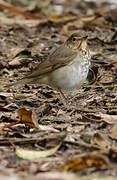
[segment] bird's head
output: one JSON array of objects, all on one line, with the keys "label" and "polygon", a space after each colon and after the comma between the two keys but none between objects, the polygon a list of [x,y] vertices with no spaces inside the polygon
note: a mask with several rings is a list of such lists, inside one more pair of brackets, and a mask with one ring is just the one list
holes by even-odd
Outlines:
[{"label": "bird's head", "polygon": [[77,51],[78,50],[82,50],[80,51],[84,50],[84,52],[87,48],[87,40],[86,42],[87,36],[86,35],[82,33],[82,34],[77,33],[73,33],[67,40],[65,43],[70,49]]}]

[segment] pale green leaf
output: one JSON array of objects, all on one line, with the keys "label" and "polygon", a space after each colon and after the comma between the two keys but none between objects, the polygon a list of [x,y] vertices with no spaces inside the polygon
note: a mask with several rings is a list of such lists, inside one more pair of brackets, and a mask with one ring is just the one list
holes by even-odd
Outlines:
[{"label": "pale green leaf", "polygon": [[21,158],[24,159],[31,160],[35,160],[35,159],[47,157],[52,155],[56,153],[56,152],[59,148],[61,145],[61,143],[59,144],[55,147],[51,149],[42,151],[28,150],[17,147],[16,148],[16,155]]}]

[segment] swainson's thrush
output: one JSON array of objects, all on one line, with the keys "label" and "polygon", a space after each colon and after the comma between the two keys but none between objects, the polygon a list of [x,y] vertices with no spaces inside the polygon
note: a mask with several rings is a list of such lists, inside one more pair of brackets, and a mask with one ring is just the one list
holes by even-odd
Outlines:
[{"label": "swainson's thrush", "polygon": [[47,59],[38,66],[32,73],[28,74],[23,78],[12,84],[10,86],[16,85],[29,84],[46,84],[54,88],[59,91],[65,101],[65,97],[63,91],[68,91],[73,90],[78,88],[83,84],[87,77],[89,69],[91,56],[90,55],[89,48],[88,48],[86,39],[87,39],[86,35],[77,33],[74,33],[61,45],[53,52],[49,55]]}]

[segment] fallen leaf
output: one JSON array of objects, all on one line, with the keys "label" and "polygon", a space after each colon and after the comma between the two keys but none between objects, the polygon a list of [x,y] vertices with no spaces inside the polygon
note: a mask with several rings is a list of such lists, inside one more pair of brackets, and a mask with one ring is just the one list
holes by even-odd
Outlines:
[{"label": "fallen leaf", "polygon": [[[45,125],[40,125],[38,122],[38,107],[35,112],[34,110],[32,113],[32,121],[34,124],[36,128],[38,128],[43,131],[47,131],[60,132],[58,130],[53,128],[53,127]],[[40,112],[40,111],[39,110],[39,112]]]},{"label": "fallen leaf", "polygon": [[81,28],[82,29],[85,25],[90,23],[95,20],[95,16],[86,16],[82,18],[73,19],[73,21],[69,21],[66,25],[66,22],[62,29],[62,32],[67,33],[68,33],[68,32],[70,28],[71,26],[73,30],[73,26],[75,30],[76,29],[78,28],[79,30]]},{"label": "fallen leaf", "polygon": [[61,145],[61,143],[60,143],[55,147],[53,148],[48,150],[40,151],[28,150],[20,148],[18,148],[17,146],[16,151],[17,156],[23,159],[32,160],[39,159],[37,158],[42,158],[46,157],[51,156],[56,153],[56,152],[59,148]]},{"label": "fallen leaf", "polygon": [[56,132],[60,132],[60,131],[48,125],[38,125],[38,128],[42,131],[47,131]]},{"label": "fallen leaf", "polygon": [[104,156],[97,151],[98,152],[94,152],[81,154],[79,156],[75,157],[72,158],[72,160],[68,162],[64,165],[64,169],[66,170],[70,170],[75,171],[82,170],[88,168],[102,169],[106,169],[109,165],[108,160],[104,157],[106,156]]},{"label": "fallen leaf", "polygon": [[109,158],[110,159],[114,162],[116,163],[117,161],[117,144],[113,143],[111,148],[108,154]]},{"label": "fallen leaf", "polygon": [[18,114],[20,121],[18,121],[26,125],[27,126],[39,129],[43,131],[46,131],[59,132],[58,130],[53,128],[54,127],[49,126],[39,125],[38,120],[38,108],[36,111],[26,110],[25,108],[21,108],[18,110]]},{"label": "fallen leaf", "polygon": [[111,145],[109,141],[105,135],[101,133],[98,133],[98,132],[94,134],[91,139],[91,143],[92,145],[96,145],[100,147],[102,149],[109,149],[110,145]]},{"label": "fallen leaf", "polygon": [[101,112],[100,116],[104,122],[108,123],[109,124],[117,124],[117,115],[116,115],[102,114]]},{"label": "fallen leaf", "polygon": [[115,125],[111,128],[110,133],[110,135],[109,135],[112,139],[116,139],[117,141],[117,125]]},{"label": "fallen leaf", "polygon": [[[26,19],[22,21],[22,19],[17,19],[17,20],[17,24],[22,25],[27,25],[29,27],[34,27],[39,24],[39,22],[42,20],[30,20],[30,21],[27,19]],[[11,25],[13,25],[16,21],[15,19],[8,18],[6,17],[1,17],[0,15],[0,20],[2,24]]]},{"label": "fallen leaf", "polygon": [[117,155],[117,144],[112,144],[112,145],[111,149],[115,152],[116,152]]},{"label": "fallen leaf", "polygon": [[117,53],[112,56],[113,64],[114,67],[117,71]]},{"label": "fallen leaf", "polygon": [[13,48],[13,50],[11,51],[13,51],[11,55],[9,57],[9,61],[10,59],[9,64],[9,65],[13,67],[16,66],[23,65],[24,64],[28,64],[31,60],[31,52],[26,49],[22,48]]},{"label": "fallen leaf", "polygon": [[5,9],[9,11],[8,12],[13,14],[22,16],[27,19],[39,19],[39,18],[30,14],[31,13],[24,12],[20,9],[14,6],[11,6],[9,3],[2,1],[2,3],[0,3],[0,7],[1,9]]},{"label": "fallen leaf", "polygon": [[24,123],[24,124],[29,126],[32,127],[37,128],[33,122],[32,119],[32,111],[31,110],[27,110],[24,108],[20,108],[20,110],[19,108],[17,112],[20,120],[20,122]]},{"label": "fallen leaf", "polygon": [[37,173],[39,174],[35,175],[35,179],[38,180],[38,179],[41,180],[61,180],[59,179],[64,180],[71,180],[69,179],[73,180],[77,180],[81,177],[78,177],[74,174],[73,173],[61,172],[56,171],[53,171],[49,172],[45,172]]},{"label": "fallen leaf", "polygon": [[95,21],[96,17],[97,16],[91,15],[93,16],[85,16],[81,18],[83,22],[88,23],[93,22],[91,21]]}]

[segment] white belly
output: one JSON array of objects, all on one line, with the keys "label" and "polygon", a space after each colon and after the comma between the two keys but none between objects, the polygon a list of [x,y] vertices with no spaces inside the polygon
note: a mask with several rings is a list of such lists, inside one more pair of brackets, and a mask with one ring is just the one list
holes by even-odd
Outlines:
[{"label": "white belly", "polygon": [[69,90],[67,91],[79,88],[84,82],[85,81],[88,74],[89,66],[90,65],[88,60],[86,61],[81,61],[80,63],[79,58],[78,56],[74,61],[73,63],[58,69],[53,72],[50,77],[51,81],[51,82],[53,85],[54,86],[64,90]]}]

